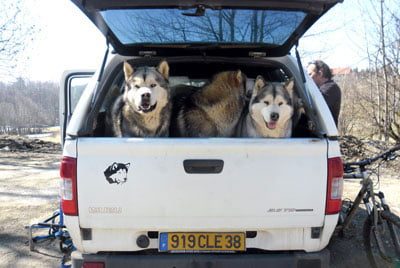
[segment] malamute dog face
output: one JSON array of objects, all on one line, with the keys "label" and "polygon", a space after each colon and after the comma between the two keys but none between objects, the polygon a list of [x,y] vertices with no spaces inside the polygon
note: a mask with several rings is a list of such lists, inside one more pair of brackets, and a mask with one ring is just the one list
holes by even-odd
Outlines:
[{"label": "malamute dog face", "polygon": [[125,85],[124,98],[125,102],[127,102],[135,112],[142,114],[150,113],[157,108],[157,105],[165,106],[168,100],[168,85],[169,67],[166,61],[162,61],[157,69],[153,67],[144,67],[140,68],[135,71],[128,62],[124,62]]},{"label": "malamute dog face", "polygon": [[169,123],[171,111],[170,94],[168,86],[169,70],[169,66],[166,61],[162,61],[157,68],[153,67],[141,67],[135,70],[128,62],[124,62],[123,70],[125,77],[125,86],[123,95],[116,100],[111,111],[111,120],[115,136],[124,137],[143,137],[168,136]]},{"label": "malamute dog face", "polygon": [[236,127],[245,105],[245,88],[246,76],[239,70],[237,71],[227,71],[216,74],[210,83],[182,100],[175,102],[178,107],[174,109],[176,112],[172,126],[177,132],[176,136],[185,137],[230,137],[234,135]]},{"label": "malamute dog face", "polygon": [[293,103],[294,95],[294,81],[290,80],[285,83],[273,82],[266,82],[260,75],[256,79],[249,105],[249,110],[243,122],[240,136],[249,137],[266,137],[281,138],[290,137],[292,132],[292,119],[294,112],[294,107]]}]

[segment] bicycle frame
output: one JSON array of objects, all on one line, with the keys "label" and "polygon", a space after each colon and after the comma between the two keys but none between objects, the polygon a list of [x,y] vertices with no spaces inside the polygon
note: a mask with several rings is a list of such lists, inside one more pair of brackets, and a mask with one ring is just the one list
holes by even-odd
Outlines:
[{"label": "bicycle frame", "polygon": [[[361,173],[355,174],[344,174],[344,179],[349,178],[350,179],[358,178],[362,179],[362,186],[349,212],[347,213],[343,223],[337,227],[340,232],[341,231],[345,230],[351,221],[354,215],[362,201],[364,201],[368,215],[370,215],[374,210],[376,214],[375,196],[373,188],[373,183],[367,170],[366,171],[364,167]],[[372,204],[368,201],[370,196],[373,200]]]}]

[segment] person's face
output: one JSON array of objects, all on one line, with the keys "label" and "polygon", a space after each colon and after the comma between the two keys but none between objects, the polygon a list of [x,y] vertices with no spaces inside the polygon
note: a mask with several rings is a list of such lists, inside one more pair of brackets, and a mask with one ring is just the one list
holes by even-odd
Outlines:
[{"label": "person's face", "polygon": [[323,80],[322,72],[321,70],[317,71],[316,66],[314,64],[310,64],[307,68],[308,75],[312,78],[318,87],[322,84]]}]

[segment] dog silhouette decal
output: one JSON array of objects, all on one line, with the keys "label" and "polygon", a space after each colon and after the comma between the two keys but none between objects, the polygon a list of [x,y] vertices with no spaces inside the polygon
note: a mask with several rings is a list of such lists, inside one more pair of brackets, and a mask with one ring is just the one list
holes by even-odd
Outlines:
[{"label": "dog silhouette decal", "polygon": [[107,181],[111,184],[115,183],[117,184],[121,184],[126,182],[127,180],[127,174],[130,163],[125,164],[121,163],[117,163],[115,162],[109,166],[104,172]]}]

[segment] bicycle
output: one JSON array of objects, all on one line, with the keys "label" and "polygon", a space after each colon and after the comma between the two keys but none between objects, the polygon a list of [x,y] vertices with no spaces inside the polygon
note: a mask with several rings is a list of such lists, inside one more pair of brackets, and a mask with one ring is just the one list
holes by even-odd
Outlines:
[{"label": "bicycle", "polygon": [[379,167],[383,162],[394,160],[397,156],[396,151],[400,150],[400,144],[399,144],[373,157],[362,160],[361,161],[344,163],[344,179],[361,179],[362,186],[354,202],[350,201],[344,201],[339,218],[339,223],[337,228],[340,236],[344,236],[344,231],[351,221],[357,209],[363,200],[368,215],[363,227],[363,233],[364,243],[368,259],[372,267],[376,268],[387,267],[400,267],[400,217],[391,212],[389,206],[385,200],[384,194],[380,191],[376,194],[374,183],[372,179],[372,168],[366,168],[377,161]]}]

